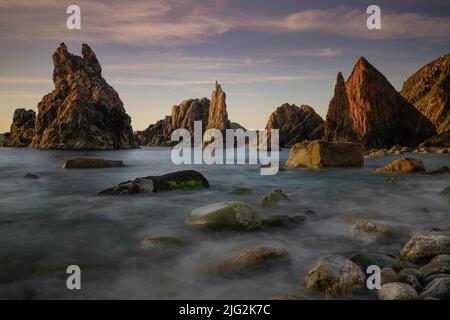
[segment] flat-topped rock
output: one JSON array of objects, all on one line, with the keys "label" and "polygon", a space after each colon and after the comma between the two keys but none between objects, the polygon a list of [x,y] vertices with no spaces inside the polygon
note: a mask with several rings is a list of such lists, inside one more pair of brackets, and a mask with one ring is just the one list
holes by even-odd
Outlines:
[{"label": "flat-topped rock", "polygon": [[349,143],[343,142],[333,143],[320,140],[316,140],[308,144],[302,143],[296,144],[290,149],[289,158],[286,162],[286,167],[294,168],[299,167],[317,168],[336,167],[362,167],[364,162],[360,144],[354,143]]},{"label": "flat-topped rock", "polygon": [[81,158],[77,158],[71,159],[66,161],[63,167],[63,168],[68,169],[85,169],[102,168],[119,167],[123,167],[125,166],[123,161],[119,160],[108,160],[97,158],[83,158],[79,157]]}]

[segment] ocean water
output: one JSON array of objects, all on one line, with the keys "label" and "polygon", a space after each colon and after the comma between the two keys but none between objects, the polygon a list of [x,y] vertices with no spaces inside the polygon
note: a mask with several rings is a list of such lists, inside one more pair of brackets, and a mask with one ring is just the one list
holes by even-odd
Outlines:
[{"label": "ocean water", "polygon": [[[386,164],[401,156],[366,159],[364,168],[315,170],[303,169],[289,169],[274,176],[261,176],[256,165],[175,166],[170,160],[170,149],[145,147],[141,149],[103,152],[48,151],[0,148],[0,298],[37,299],[95,299],[268,299],[274,295],[289,294],[314,296],[300,285],[312,262],[324,255],[369,251],[397,254],[404,243],[390,243],[382,246],[362,243],[351,235],[352,220],[362,218],[406,228],[412,233],[450,225],[450,199],[438,193],[450,184],[450,174],[428,175],[413,174],[400,176],[394,183],[388,183],[387,175],[370,173],[375,168]],[[296,215],[314,211],[303,224],[290,228],[273,228],[255,232],[203,231],[184,224],[185,216],[194,208],[225,200],[242,200],[253,206],[262,217],[278,214]],[[194,169],[205,175],[212,185],[209,189],[189,191],[173,191],[153,195],[119,196],[97,196],[98,192],[123,181],[149,175],[157,175],[184,169]],[[205,270],[223,259],[253,246],[285,247],[289,253],[289,262],[242,278],[205,278]],[[126,168],[67,170],[61,168],[65,161],[76,156],[89,156],[124,160]],[[186,240],[189,245],[182,247],[144,248],[141,243],[147,236],[175,236]],[[291,200],[263,208],[258,205],[258,199],[275,187],[282,187]],[[80,265],[82,290],[67,290],[66,285],[66,267],[73,264]],[[428,170],[450,164],[450,155],[415,154],[410,156],[422,159]],[[227,192],[236,187],[248,187],[255,191],[250,195],[232,195]],[[24,179],[26,173],[38,174],[41,179]],[[287,159],[288,150],[280,152],[282,162]]]}]

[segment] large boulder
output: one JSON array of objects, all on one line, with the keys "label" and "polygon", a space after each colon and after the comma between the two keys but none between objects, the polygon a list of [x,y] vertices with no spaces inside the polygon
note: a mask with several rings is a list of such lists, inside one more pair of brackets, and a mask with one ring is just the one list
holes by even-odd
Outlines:
[{"label": "large boulder", "polygon": [[443,254],[450,254],[450,231],[434,231],[430,232],[424,233],[419,233],[413,236],[405,245],[401,250],[401,254],[402,258],[408,261],[413,262],[417,262],[426,261],[438,255]]},{"label": "large boulder", "polygon": [[437,277],[428,284],[423,290],[419,296],[423,299],[429,299],[450,300],[450,277]]},{"label": "large boulder", "polygon": [[291,149],[285,165],[292,168],[299,167],[317,168],[332,167],[361,167],[364,162],[360,144],[343,142],[335,143],[320,140],[316,140],[308,144],[302,143],[295,144]]},{"label": "large boulder", "polygon": [[55,89],[44,97],[38,105],[38,113],[33,140],[30,146],[41,149],[102,149],[102,150],[134,148],[138,145],[135,141],[131,125],[131,119],[126,113],[122,102],[117,92],[103,79],[100,64],[95,54],[87,44],[82,44],[82,57],[69,53],[63,42],[53,55],[54,68],[53,77]]},{"label": "large boulder", "polygon": [[13,120],[10,128],[10,132],[4,137],[3,141],[0,141],[0,146],[9,147],[27,147],[31,142],[34,136],[35,123],[36,119],[36,113],[32,110],[28,110],[21,108],[23,109],[16,109],[14,113]]},{"label": "large boulder", "polygon": [[310,106],[302,105],[299,107],[295,105],[290,105],[286,103],[279,107],[270,115],[265,128],[268,132],[268,141],[270,141],[270,130],[275,129],[279,129],[279,146],[283,148],[292,146],[294,144],[306,140],[313,140],[322,139],[324,132],[324,120]]},{"label": "large boulder", "polygon": [[266,270],[274,263],[287,258],[288,254],[287,250],[283,248],[258,247],[248,249],[233,257],[226,259],[208,270],[208,275],[223,276],[236,276],[244,273],[256,271],[263,269]]},{"label": "large boulder", "polygon": [[419,297],[416,290],[411,286],[407,284],[398,282],[392,282],[382,285],[378,293],[380,300],[417,300]]},{"label": "large boulder", "polygon": [[354,293],[363,288],[365,280],[365,275],[360,268],[360,267],[350,260],[342,256],[335,255],[331,255],[320,258],[309,271],[305,279],[306,288],[320,290],[332,295],[344,295]]},{"label": "large boulder", "polygon": [[177,190],[188,190],[200,188],[209,188],[209,181],[199,172],[192,170],[185,170],[166,174],[161,176],[150,176],[120,183],[118,186],[109,188],[99,193],[101,195],[124,195],[144,193],[156,193],[164,191]]},{"label": "large boulder", "polygon": [[384,268],[391,267],[395,269],[395,265],[397,260],[396,257],[384,253],[372,252],[361,252],[356,254],[352,256],[350,260],[357,264],[365,272],[369,266],[374,265],[379,266],[377,267]]},{"label": "large boulder", "polygon": [[396,144],[404,146],[414,146],[436,133],[433,124],[398,93],[385,77],[364,58],[359,58],[349,78],[345,82],[341,73],[338,74],[335,90],[335,94],[330,103],[326,119],[324,140],[339,142],[348,141],[361,143],[365,149],[390,147]]},{"label": "large boulder", "polygon": [[386,173],[390,172],[409,173],[416,173],[418,172],[423,173],[426,171],[425,167],[423,163],[420,159],[410,158],[403,158],[394,161],[383,167],[374,170],[375,173]]},{"label": "large boulder", "polygon": [[209,229],[215,229],[220,230],[220,229],[243,230],[253,230],[261,228],[262,224],[261,218],[259,216],[252,207],[245,203],[238,201],[229,201],[227,202],[219,202],[196,209],[191,212],[186,219],[186,224]]},{"label": "large boulder", "polygon": [[422,67],[405,81],[400,94],[412,104],[436,126],[438,134],[450,130],[450,54],[446,54],[431,62]]}]

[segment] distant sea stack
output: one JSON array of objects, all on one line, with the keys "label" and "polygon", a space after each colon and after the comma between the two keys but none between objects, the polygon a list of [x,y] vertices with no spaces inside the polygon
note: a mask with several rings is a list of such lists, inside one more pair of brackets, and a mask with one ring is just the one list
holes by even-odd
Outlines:
[{"label": "distant sea stack", "polygon": [[5,134],[2,141],[0,141],[0,146],[9,147],[27,147],[31,142],[34,136],[35,123],[36,119],[36,113],[32,110],[27,110],[22,108],[15,110],[12,123],[10,128],[10,132]]},{"label": "distant sea stack", "polygon": [[400,95],[384,76],[365,59],[361,57],[357,62],[349,78],[345,82],[341,73],[338,74],[335,90],[335,94],[330,103],[326,119],[324,140],[338,142],[360,142],[365,149],[375,148],[383,148],[392,146],[396,144],[404,146],[414,146],[436,133],[433,124]]},{"label": "distant sea stack", "polygon": [[324,120],[310,106],[302,105],[299,107],[295,105],[291,105],[286,103],[276,109],[270,116],[265,128],[268,132],[269,137],[268,141],[270,142],[270,129],[279,129],[279,147],[289,147],[298,142],[301,142],[305,140],[313,140],[322,139],[324,132]]},{"label": "distant sea stack", "polygon": [[215,89],[212,94],[210,107],[209,110],[207,129],[217,129],[223,132],[230,127],[230,122],[228,118],[227,108],[226,101],[226,93],[222,89],[220,84],[216,81],[215,85]]},{"label": "distant sea stack", "polygon": [[194,125],[194,121],[202,121],[202,128],[204,133],[208,129],[217,129],[223,132],[227,129],[232,128],[242,128],[239,124],[230,122],[227,111],[226,98],[226,94],[222,89],[220,84],[216,82],[214,91],[213,91],[211,100],[206,98],[185,100],[179,105],[172,107],[171,115],[151,125],[145,131],[139,131],[135,133],[136,137],[141,145],[148,145],[152,146],[163,145],[167,146],[173,144],[171,141],[171,135],[174,130],[180,128],[187,129],[193,136]]},{"label": "distant sea stack", "polygon": [[403,87],[400,94],[412,104],[435,125],[438,133],[442,133],[450,130],[450,54],[446,54],[422,67],[404,82]]},{"label": "distant sea stack", "polygon": [[100,149],[104,150],[137,148],[134,137],[130,118],[126,113],[118,94],[102,77],[100,64],[95,54],[87,44],[82,44],[82,58],[67,52],[66,44],[62,43],[53,55],[54,68],[53,77],[55,89],[44,97],[38,105],[38,115],[36,121],[35,134],[30,147],[42,149]]},{"label": "distant sea stack", "polygon": [[202,121],[202,129],[205,130],[207,125],[210,105],[210,100],[206,98],[200,99],[191,99],[183,101],[180,105],[176,105],[172,107],[171,114],[158,122],[149,126],[146,130],[135,132],[140,145],[171,145],[171,135],[174,130],[180,128],[187,129],[193,136],[194,126],[194,121]]}]

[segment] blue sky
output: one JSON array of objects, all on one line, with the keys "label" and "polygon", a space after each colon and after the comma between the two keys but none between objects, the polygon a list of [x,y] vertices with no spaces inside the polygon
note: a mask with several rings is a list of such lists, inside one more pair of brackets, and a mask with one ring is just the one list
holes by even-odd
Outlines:
[{"label": "blue sky", "polygon": [[[387,77],[398,90],[406,78],[422,65],[450,51],[450,2],[445,0],[423,1],[320,1],[208,0],[96,1],[0,0],[0,132],[8,131],[14,109],[21,107],[36,109],[41,97],[53,89],[51,54],[63,40],[72,52],[79,54],[83,42],[87,42],[96,53],[103,67],[103,76],[119,93],[132,120],[134,129],[139,131],[170,113],[170,108],[188,98],[210,97],[215,80],[219,80],[227,94],[228,113],[231,119],[249,128],[263,128],[271,111],[283,103],[308,104],[324,117],[333,92],[337,72],[342,71],[347,78],[357,58],[364,56]],[[372,4],[380,5],[382,12],[382,30],[371,30],[366,29],[366,8]],[[66,9],[69,4],[78,4],[81,9],[82,30],[68,30],[65,25],[67,16]]]}]

